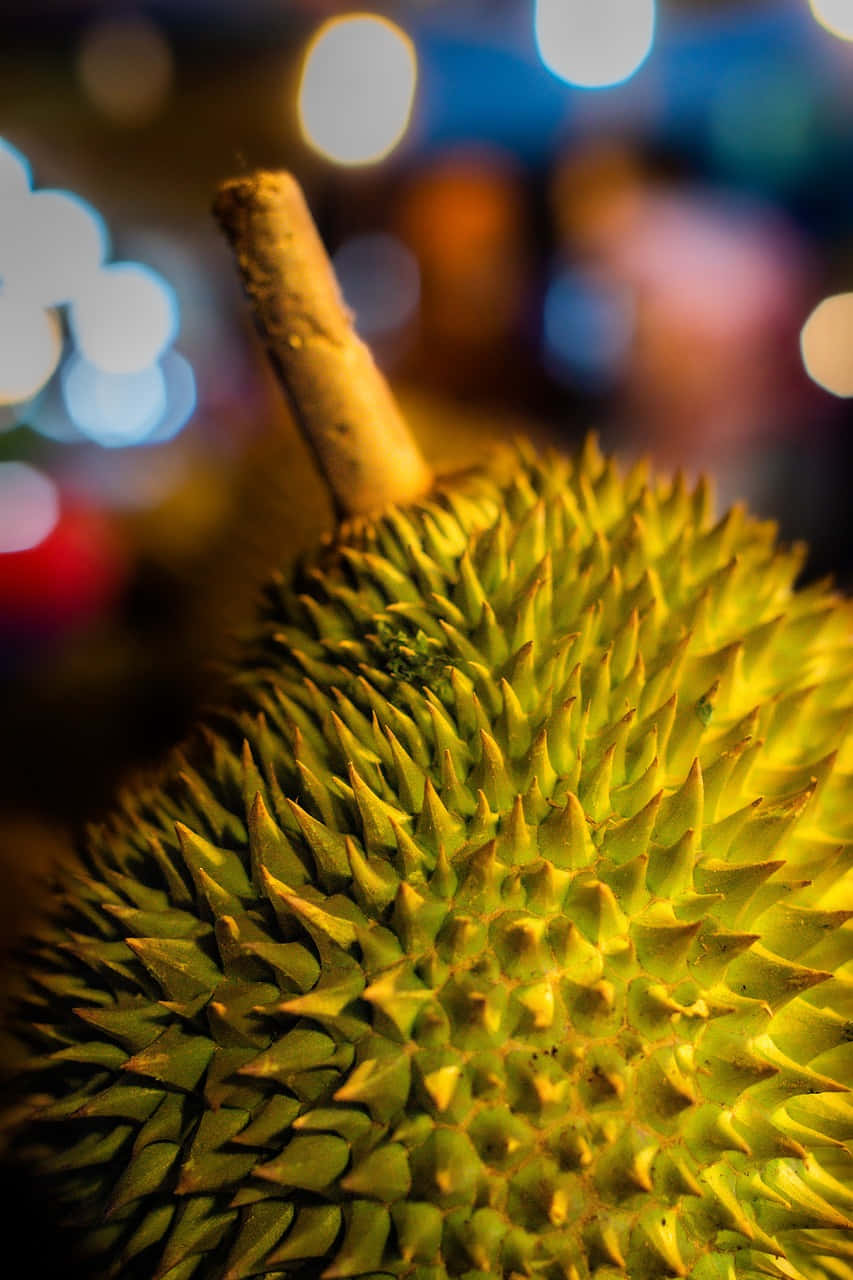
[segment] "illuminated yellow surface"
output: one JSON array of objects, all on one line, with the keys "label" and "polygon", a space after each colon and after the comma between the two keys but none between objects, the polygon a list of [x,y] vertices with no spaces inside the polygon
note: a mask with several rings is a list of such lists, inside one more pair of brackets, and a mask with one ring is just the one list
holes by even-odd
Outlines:
[{"label": "illuminated yellow surface", "polygon": [[809,0],[811,11],[818,22],[832,34],[844,40],[853,41],[853,0]]},{"label": "illuminated yellow surface", "polygon": [[306,53],[299,91],[299,120],[304,137],[317,151],[338,164],[352,166],[375,163],[389,154],[404,136],[410,120],[417,79],[417,57],[410,38],[392,22],[374,15],[356,14],[328,21],[317,31]]},{"label": "illuminated yellow surface", "polygon": [[819,385],[839,397],[853,397],[853,291],[827,297],[812,312],[802,329],[800,340],[803,362],[810,377]]},{"label": "illuminated yellow surface", "polygon": [[654,39],[656,8],[654,0],[554,0],[536,0],[535,31],[538,50],[545,66],[558,77],[570,84],[589,88],[609,86],[623,82],[636,72],[649,54]]}]

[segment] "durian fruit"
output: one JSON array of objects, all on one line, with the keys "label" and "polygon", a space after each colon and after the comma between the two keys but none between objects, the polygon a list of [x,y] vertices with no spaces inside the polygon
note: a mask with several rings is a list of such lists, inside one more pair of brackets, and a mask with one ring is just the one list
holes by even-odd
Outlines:
[{"label": "durian fruit", "polygon": [[148,789],[128,790],[109,824],[90,832],[73,874],[29,951],[10,1028],[30,1053],[16,1075],[11,1154],[43,1180],[45,1198],[83,1239],[97,1274],[131,1280],[523,1280],[656,1280],[850,1280],[853,1275],[853,816],[850,805],[851,609],[823,584],[795,591],[804,549],[777,547],[774,528],[736,508],[715,522],[706,484],[654,478],[642,464],[623,471],[589,439],[576,459],[509,449],[414,500],[347,524],[317,555],[272,583],[224,707]]}]

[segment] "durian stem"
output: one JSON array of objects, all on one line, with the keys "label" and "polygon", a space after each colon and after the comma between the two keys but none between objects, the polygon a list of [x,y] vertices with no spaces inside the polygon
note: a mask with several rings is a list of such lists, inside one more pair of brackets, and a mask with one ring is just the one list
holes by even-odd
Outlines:
[{"label": "durian stem", "polygon": [[432,476],[369,349],[355,333],[330,263],[298,182],[287,172],[261,172],[222,183],[212,209],[235,254],[259,331],[298,422],[331,489],[339,517],[369,514],[394,503],[409,503],[429,490]]}]

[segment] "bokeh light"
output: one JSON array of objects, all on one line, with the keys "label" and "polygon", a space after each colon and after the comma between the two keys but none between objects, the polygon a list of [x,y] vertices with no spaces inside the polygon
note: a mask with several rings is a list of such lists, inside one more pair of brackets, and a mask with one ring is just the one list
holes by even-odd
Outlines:
[{"label": "bokeh light", "polygon": [[137,373],[155,362],[176,336],[178,328],[178,303],[173,289],[159,274],[140,263],[120,262],[107,265],[89,277],[73,300],[69,316],[72,331],[81,352],[90,363],[109,373]]},{"label": "bokeh light", "polygon": [[88,28],[78,49],[76,67],[78,78],[88,98],[99,111],[120,125],[140,126],[155,118],[166,102],[173,82],[174,68],[171,47],[160,28],[145,16],[129,14],[98,21]]},{"label": "bokeh light", "polygon": [[76,355],[62,367],[62,387],[66,407],[72,420],[84,435],[105,447],[119,447],[146,442],[159,425],[166,408],[166,385],[162,369],[157,363],[135,373],[109,373],[97,368],[80,355]]},{"label": "bokeh light", "polygon": [[716,157],[728,174],[743,184],[761,189],[761,185],[782,188],[795,186],[813,163],[820,137],[819,88],[805,70],[793,60],[768,67],[749,60],[721,75],[708,108],[709,137]]},{"label": "bokeh light", "polygon": [[108,252],[109,238],[103,218],[84,200],[68,192],[44,189],[0,202],[0,277],[5,297],[15,295],[30,302],[50,306],[66,303],[77,294],[100,265]]},{"label": "bokeh light", "polygon": [[62,348],[61,328],[55,314],[35,305],[0,295],[0,404],[13,404],[27,400],[36,394],[52,375],[59,361]]},{"label": "bokeh light", "polygon": [[807,373],[821,387],[839,397],[853,397],[853,292],[846,292],[825,298],[811,313],[801,331],[800,342],[802,357]]},{"label": "bokeh light", "polygon": [[853,0],[809,0],[811,11],[818,22],[830,33],[844,40],[853,41]]},{"label": "bokeh light", "polygon": [[624,82],[637,71],[649,54],[654,38],[656,15],[656,0],[536,0],[535,31],[537,45],[542,62],[553,74],[570,84],[588,88],[605,87]]},{"label": "bokeh light", "polygon": [[409,37],[393,23],[376,15],[356,14],[330,20],[315,35],[306,54],[298,96],[300,126],[307,141],[324,156],[342,165],[373,164],[389,154],[405,134],[411,115],[417,79],[417,57]]},{"label": "bokeh light", "polygon": [[365,338],[380,337],[401,329],[417,312],[420,293],[420,275],[417,260],[400,240],[386,233],[356,235],[340,246],[333,259],[336,275],[346,302],[353,311],[357,330]]},{"label": "bokeh light", "polygon": [[29,163],[20,151],[4,139],[0,137],[0,196],[5,197],[14,194],[22,195],[28,193],[31,186],[31,171]]},{"label": "bokeh light", "polygon": [[543,341],[546,366],[555,377],[590,391],[602,391],[610,388],[624,372],[634,333],[634,309],[630,290],[611,285],[592,271],[572,268],[560,272],[553,277],[546,292],[543,311]]},{"label": "bokeh light", "polygon": [[157,424],[144,439],[144,444],[161,444],[173,439],[185,426],[195,410],[197,403],[197,392],[194,372],[189,362],[177,352],[169,350],[162,358],[159,366],[164,380],[165,392],[165,408]]},{"label": "bokeh light", "polygon": [[16,461],[0,462],[0,553],[12,553],[28,550],[37,546],[47,538],[56,526],[59,518],[59,499],[56,487],[51,479],[27,463]]},{"label": "bokeh light", "polygon": [[[20,419],[40,435],[61,444],[77,444],[85,440],[85,436],[70,418],[65,403],[62,386],[63,372],[61,367],[59,374],[51,378],[39,394],[19,407]],[[66,356],[66,360],[73,359],[73,356]]]}]

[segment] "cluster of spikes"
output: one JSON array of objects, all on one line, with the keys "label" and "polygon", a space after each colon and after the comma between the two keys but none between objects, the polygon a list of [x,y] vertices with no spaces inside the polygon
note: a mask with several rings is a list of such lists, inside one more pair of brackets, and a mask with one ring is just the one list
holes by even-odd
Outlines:
[{"label": "cluster of spikes", "polygon": [[526,1280],[656,1280],[851,1280],[853,1276],[853,873],[848,725],[853,714],[850,610],[822,584],[794,592],[803,549],[779,550],[774,528],[735,509],[715,524],[706,487],[656,481],[641,464],[624,474],[589,441],[576,461],[519,450],[413,506],[351,529],[271,589],[226,710],[167,769],[160,786],[123,795],[114,823],[91,832],[54,916],[31,947],[12,1031],[28,1049],[16,1075],[12,1154],[36,1171],[93,1258],[94,1274],[136,1280]]}]

